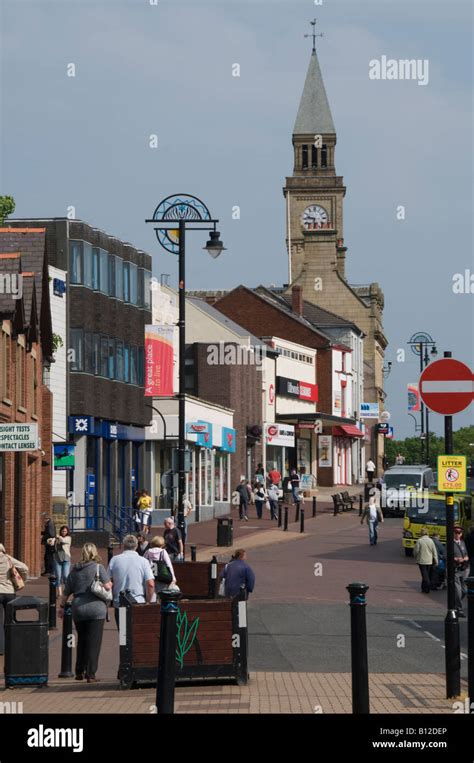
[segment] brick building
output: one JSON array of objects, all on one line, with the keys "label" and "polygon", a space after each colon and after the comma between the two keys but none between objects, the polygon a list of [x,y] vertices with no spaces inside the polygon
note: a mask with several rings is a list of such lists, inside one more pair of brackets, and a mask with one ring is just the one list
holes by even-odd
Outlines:
[{"label": "brick building", "polygon": [[53,338],[51,324],[47,260],[45,250],[45,229],[38,228],[0,228],[0,539],[8,551],[28,565],[32,576],[37,576],[41,570],[42,549],[40,544],[41,512],[51,510],[51,449],[52,395],[46,383],[47,371],[53,356]]}]

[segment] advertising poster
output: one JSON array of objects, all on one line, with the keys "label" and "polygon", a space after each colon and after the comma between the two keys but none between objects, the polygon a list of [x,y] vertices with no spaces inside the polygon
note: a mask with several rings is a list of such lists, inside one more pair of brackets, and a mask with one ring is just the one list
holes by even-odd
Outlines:
[{"label": "advertising poster", "polygon": [[174,392],[173,387],[173,372],[174,350],[173,342],[174,326],[156,325],[147,325],[145,329],[145,368],[144,372],[145,382],[145,396],[172,396]]}]

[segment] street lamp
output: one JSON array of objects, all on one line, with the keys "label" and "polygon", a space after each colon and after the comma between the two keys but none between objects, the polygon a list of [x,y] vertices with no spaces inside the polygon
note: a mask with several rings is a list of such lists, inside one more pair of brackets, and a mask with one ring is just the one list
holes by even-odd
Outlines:
[{"label": "street lamp", "polygon": [[216,228],[218,220],[212,218],[206,205],[197,197],[184,194],[175,194],[167,197],[158,204],[151,219],[144,221],[154,225],[156,236],[161,246],[167,251],[179,257],[179,321],[179,351],[178,434],[178,511],[177,524],[184,538],[185,459],[185,429],[186,425],[185,416],[185,296],[186,292],[185,279],[185,238],[186,230],[207,230],[211,231],[209,240],[204,248],[213,258],[217,258],[225,248],[220,238],[220,234]]},{"label": "street lamp", "polygon": [[[430,347],[431,360],[434,360],[437,355],[436,343],[429,334],[422,332],[418,332],[412,335],[408,342],[414,354],[419,356],[420,360],[420,375],[430,361],[428,350]],[[421,433],[420,437],[421,447],[421,461],[424,462],[424,441],[426,441],[426,463],[429,463],[430,452],[429,431],[429,409],[425,407],[420,399],[421,428],[420,429]],[[426,430],[426,438],[423,436]],[[426,419],[426,429],[425,426],[425,417]]]}]

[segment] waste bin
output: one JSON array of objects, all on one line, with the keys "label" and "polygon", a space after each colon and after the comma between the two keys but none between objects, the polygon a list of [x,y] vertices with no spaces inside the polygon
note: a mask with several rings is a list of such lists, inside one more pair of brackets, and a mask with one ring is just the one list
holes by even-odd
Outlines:
[{"label": "waste bin", "polygon": [[47,685],[48,676],[48,604],[46,600],[35,597],[22,596],[16,598],[9,602],[6,608],[5,627],[5,665],[4,670],[6,687],[26,685]]},{"label": "waste bin", "polygon": [[217,546],[233,546],[233,520],[230,518],[218,518],[217,531]]}]

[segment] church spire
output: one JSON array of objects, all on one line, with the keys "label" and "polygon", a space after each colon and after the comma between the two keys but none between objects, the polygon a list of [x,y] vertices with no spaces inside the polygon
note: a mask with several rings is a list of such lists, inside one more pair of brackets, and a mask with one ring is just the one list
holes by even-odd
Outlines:
[{"label": "church spire", "polygon": [[293,132],[293,135],[332,134],[336,133],[324,84],[315,47],[315,26],[316,20],[312,21],[313,31],[311,35],[304,35],[313,37],[313,47],[304,87]]}]

